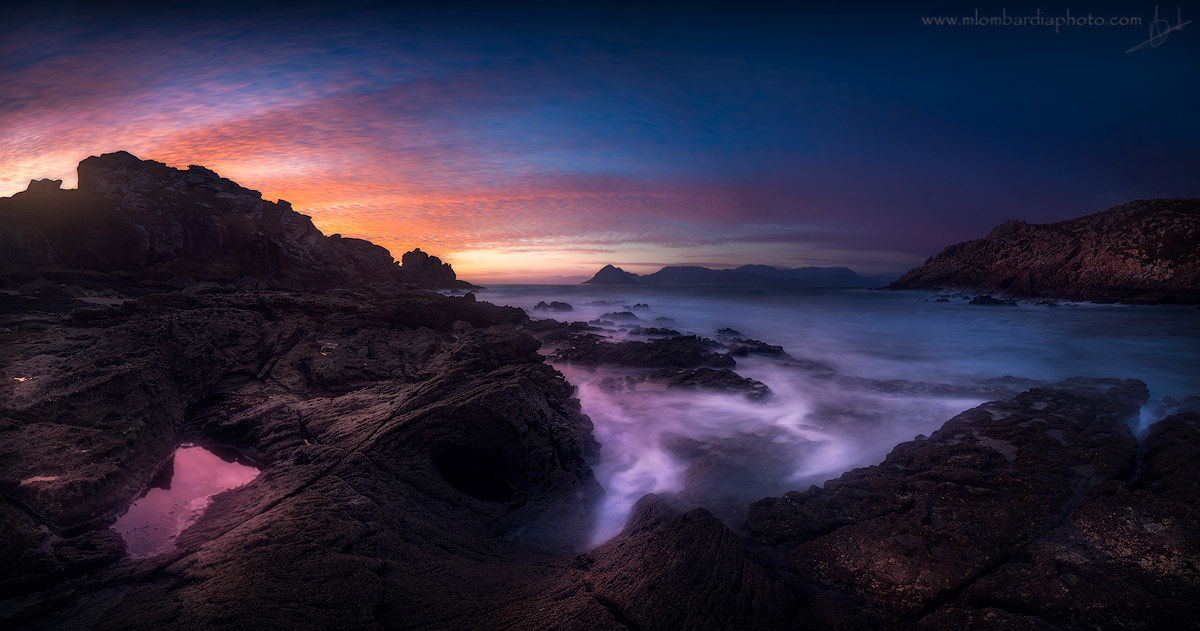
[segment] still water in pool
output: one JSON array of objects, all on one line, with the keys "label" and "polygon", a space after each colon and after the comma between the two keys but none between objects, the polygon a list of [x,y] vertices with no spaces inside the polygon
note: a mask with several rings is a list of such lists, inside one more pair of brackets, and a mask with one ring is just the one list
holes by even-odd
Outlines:
[{"label": "still water in pool", "polygon": [[113,527],[126,539],[128,553],[134,556],[146,556],[168,550],[182,531],[197,520],[208,504],[210,497],[220,492],[246,484],[260,472],[256,468],[237,462],[236,454],[229,453],[222,457],[203,447],[186,444],[181,445],[159,473],[144,496],[138,499]]}]

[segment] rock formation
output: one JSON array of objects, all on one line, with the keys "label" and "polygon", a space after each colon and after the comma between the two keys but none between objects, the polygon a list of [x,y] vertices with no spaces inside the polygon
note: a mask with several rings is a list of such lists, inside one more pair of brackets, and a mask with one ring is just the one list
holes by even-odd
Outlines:
[{"label": "rock formation", "polygon": [[[467,620],[485,617],[486,604],[447,596],[452,592],[502,595],[511,580],[542,582],[575,572],[569,551],[588,535],[587,507],[601,492],[586,462],[598,448],[568,384],[537,354],[537,342],[515,329],[527,316],[517,309],[427,293],[373,288],[312,294],[257,290],[212,295],[154,294],[114,307],[83,307],[52,323],[21,321],[1,337],[5,352],[0,368],[0,526],[0,618],[21,626],[55,627],[64,621],[86,622],[99,628],[260,626],[299,628],[355,626],[374,620]],[[217,497],[203,519],[180,536],[176,550],[152,559],[122,559],[122,542],[109,527],[179,443],[188,437],[234,446],[266,469],[253,483]]]},{"label": "rock formation", "polygon": [[1013,219],[995,228],[986,238],[952,245],[886,287],[890,289],[962,288],[1027,296],[1109,302],[1200,304],[1200,199],[1160,199],[1131,202],[1096,214],[1051,224],[1029,224]]},{"label": "rock formation", "polygon": [[368,283],[391,282],[427,287],[471,287],[455,278],[448,266],[418,250],[404,255],[404,266],[398,266],[386,250],[365,240],[323,236],[308,216],[296,213],[286,201],[271,202],[204,167],[194,165],[181,171],[122,151],[84,159],[78,167],[79,189],[61,191],[57,180],[32,181],[27,191],[0,200],[0,262],[9,278],[17,271],[37,270],[62,285],[120,286],[135,294],[207,282],[231,284],[248,277],[265,286],[313,289],[361,286]]},{"label": "rock formation", "polygon": [[[820,488],[761,501],[751,507],[747,527],[756,539],[785,550],[781,563],[807,583],[822,586],[807,602],[806,621],[813,627],[857,628],[912,627],[921,629],[1196,628],[1200,588],[1196,468],[1180,457],[1200,450],[1200,416],[1188,412],[1157,424],[1143,462],[1125,420],[1138,412],[1147,392],[1139,381],[1072,379],[1050,388],[1033,389],[1007,401],[992,402],[960,414],[930,436],[900,445],[878,466],[854,470]],[[1176,432],[1169,449],[1158,446],[1159,437]],[[1191,498],[1177,503],[1182,488]]]}]

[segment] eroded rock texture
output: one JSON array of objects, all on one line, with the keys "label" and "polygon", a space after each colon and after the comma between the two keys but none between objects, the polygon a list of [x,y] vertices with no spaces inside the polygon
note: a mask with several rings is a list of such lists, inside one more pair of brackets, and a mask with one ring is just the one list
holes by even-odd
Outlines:
[{"label": "eroded rock texture", "polygon": [[985,238],[952,245],[889,285],[891,289],[965,288],[1008,293],[1017,296],[1041,296],[1105,302],[1200,304],[1200,199],[1162,199],[1135,201],[1099,213],[1057,223],[1040,225],[1011,220],[997,227]]},{"label": "eroded rock texture", "polygon": [[930,629],[1197,628],[1200,576],[1195,570],[1197,477],[1195,467],[1180,464],[1200,449],[1194,414],[1176,416],[1157,424],[1143,465],[1126,421],[1136,414],[1147,393],[1141,382],[1075,379],[1049,388],[1036,388],[1007,401],[989,403],[956,416],[928,438],[901,444],[880,465],[850,472],[824,486],[760,501],[751,507],[746,527],[756,539],[785,550],[783,565],[823,592],[807,603],[806,612],[815,628],[862,625]]},{"label": "eroded rock texture", "polygon": [[[235,627],[288,620],[292,628],[326,628],[408,621],[473,620],[495,607],[465,596],[474,593],[510,596],[508,582],[532,583],[572,571],[570,550],[588,535],[587,506],[600,492],[585,459],[598,448],[568,384],[536,354],[538,343],[513,326],[526,318],[522,311],[427,293],[377,290],[316,295],[260,291],[202,297],[162,293],[59,322],[45,329],[7,332],[0,390],[0,488],[4,494],[3,610],[11,621],[49,626],[87,620],[100,628]],[[217,497],[203,519],[179,538],[178,550],[153,559],[120,561],[121,542],[108,527],[182,440],[194,436],[235,446],[266,468],[253,483]]]}]

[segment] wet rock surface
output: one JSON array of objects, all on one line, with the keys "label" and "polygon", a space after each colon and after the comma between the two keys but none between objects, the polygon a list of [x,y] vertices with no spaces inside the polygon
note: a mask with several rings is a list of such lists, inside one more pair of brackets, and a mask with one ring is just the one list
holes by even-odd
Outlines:
[{"label": "wet rock surface", "polygon": [[[537,353],[538,343],[513,326],[527,318],[520,310],[422,292],[379,289],[312,294],[260,291],[194,296],[178,293],[153,295],[77,319],[63,315],[46,329],[4,333],[0,415],[0,490],[4,497],[0,617],[14,624],[52,628],[67,621],[105,628],[240,626],[299,620],[299,628],[374,625],[379,611],[391,611],[396,620],[474,619],[491,606],[466,599],[458,611],[429,596],[447,591],[505,594],[496,581],[545,581],[575,572],[570,552],[589,531],[587,507],[601,492],[586,461],[598,448],[568,384]],[[109,528],[117,515],[142,490],[185,434],[236,447],[265,467],[252,483],[217,496],[201,520],[178,537],[176,550],[150,559],[123,558],[123,541]],[[509,564],[507,580],[491,566]],[[438,614],[423,611],[436,601]]]},{"label": "wet rock surface", "polygon": [[[925,629],[978,628],[1195,628],[1200,583],[1190,565],[1197,541],[1191,514],[1196,503],[1195,468],[1169,466],[1199,448],[1193,415],[1175,416],[1156,425],[1141,467],[1136,443],[1125,422],[1136,414],[1147,393],[1140,382],[1077,379],[984,405],[957,416],[928,438],[901,444],[878,466],[854,470],[820,487],[753,504],[745,526],[753,539],[784,549],[783,565],[809,583],[847,596],[835,618],[845,624],[865,618],[880,623]],[[1169,436],[1170,449],[1156,448],[1154,436]],[[1162,497],[1178,487],[1186,490],[1170,502]]]},{"label": "wet rock surface", "polygon": [[728,352],[717,352],[722,348],[717,342],[694,335],[655,339],[647,342],[636,341],[610,342],[594,340],[582,340],[567,348],[560,349],[553,355],[556,360],[587,366],[605,365],[654,368],[664,367],[679,368],[697,368],[702,367],[721,368],[733,366],[736,362]]}]

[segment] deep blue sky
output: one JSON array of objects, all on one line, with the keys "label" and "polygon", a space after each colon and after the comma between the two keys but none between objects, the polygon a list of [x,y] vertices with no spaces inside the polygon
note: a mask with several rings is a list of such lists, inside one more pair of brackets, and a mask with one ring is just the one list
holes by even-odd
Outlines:
[{"label": "deep blue sky", "polygon": [[[1149,38],[1154,3],[931,4],[920,8],[859,4],[610,3],[340,4],[327,5],[207,4],[180,10],[134,5],[41,4],[0,14],[0,193],[12,194],[34,177],[62,178],[73,186],[73,165],[88,155],[123,149],[176,166],[202,164],[313,216],[322,230],[373,239],[398,253],[415,245],[442,255],[471,280],[577,280],[608,262],[642,273],[670,264],[847,265],[863,272],[900,272],[951,243],[980,236],[1008,217],[1039,223],[1072,218],[1139,198],[1200,196],[1200,23],[1188,24],[1151,47],[1125,52]],[[974,15],[1133,18],[1141,24],[1081,26],[926,26],[921,18]],[[1162,26],[1200,18],[1196,4],[1157,5]]]}]

